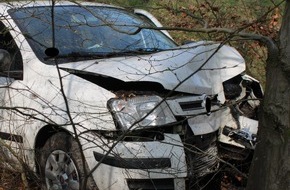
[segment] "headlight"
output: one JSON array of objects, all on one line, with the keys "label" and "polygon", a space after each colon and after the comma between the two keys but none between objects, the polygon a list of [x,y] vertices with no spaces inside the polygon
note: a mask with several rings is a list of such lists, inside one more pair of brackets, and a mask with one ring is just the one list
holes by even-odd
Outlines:
[{"label": "headlight", "polygon": [[138,96],[133,98],[123,99],[112,99],[107,103],[113,115],[119,124],[123,129],[136,128],[138,127],[157,126],[171,123],[176,121],[171,111],[165,101],[158,105],[162,99],[157,96]]}]

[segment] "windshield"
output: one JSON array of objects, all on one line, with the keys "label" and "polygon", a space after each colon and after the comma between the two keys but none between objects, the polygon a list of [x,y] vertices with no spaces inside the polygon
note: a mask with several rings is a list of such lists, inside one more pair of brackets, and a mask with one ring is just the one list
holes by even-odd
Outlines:
[{"label": "windshield", "polygon": [[90,59],[133,54],[147,53],[171,49],[177,46],[175,43],[161,32],[157,30],[147,29],[140,29],[143,27],[149,26],[149,24],[137,16],[121,9],[98,6],[89,6],[85,7],[75,6],[55,6],[52,14],[52,7],[35,7],[23,8],[15,10],[10,10],[10,14],[24,34],[39,59],[45,63],[52,64],[52,59],[45,54],[45,49],[54,47],[58,49],[59,53],[57,57],[63,62],[65,62],[82,59]]}]

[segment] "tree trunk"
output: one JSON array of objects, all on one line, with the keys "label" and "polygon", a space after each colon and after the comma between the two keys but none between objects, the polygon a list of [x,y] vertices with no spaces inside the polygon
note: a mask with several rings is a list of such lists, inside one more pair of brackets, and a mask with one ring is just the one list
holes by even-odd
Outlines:
[{"label": "tree trunk", "polygon": [[258,143],[255,151],[247,187],[248,190],[285,190],[290,189],[290,111],[289,113],[290,107],[290,1],[287,0],[282,25],[280,32],[280,40],[278,54],[269,50],[266,72],[266,83],[265,96],[261,108],[261,112],[259,122]]}]

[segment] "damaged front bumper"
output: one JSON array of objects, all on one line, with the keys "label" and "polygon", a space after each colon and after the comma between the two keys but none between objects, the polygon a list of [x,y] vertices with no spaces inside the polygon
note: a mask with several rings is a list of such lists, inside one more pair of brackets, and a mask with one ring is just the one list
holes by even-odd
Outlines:
[{"label": "damaged front bumper", "polygon": [[[112,114],[115,118],[116,125],[118,130],[114,131],[93,131],[86,137],[87,141],[84,143],[84,151],[89,168],[92,172],[95,181],[100,189],[121,190],[150,189],[182,190],[191,188],[196,179],[218,171],[221,167],[221,159],[228,158],[241,161],[246,160],[255,147],[257,128],[258,130],[258,121],[250,114],[245,114],[244,103],[231,105],[226,103],[222,105],[215,99],[205,95],[197,96],[170,97],[163,102],[160,98],[153,95],[148,96],[137,97],[111,101],[109,107],[113,110]],[[247,102],[252,111],[258,106],[254,102],[246,100],[255,98],[254,93],[241,92],[229,95],[242,102]],[[130,127],[135,121],[126,122],[129,114],[134,113],[137,120],[143,117],[145,113],[150,115],[145,116],[146,122],[141,122],[132,128]],[[151,112],[151,107],[157,108],[155,112]],[[134,110],[138,110],[141,116],[139,117]],[[239,112],[235,112],[236,108]]]},{"label": "damaged front bumper", "polygon": [[[111,140],[95,135],[90,135],[90,141],[95,143],[86,143],[84,146],[84,151],[90,171],[93,169],[93,177],[99,188],[102,189],[118,190],[149,189],[185,190],[185,179],[187,175],[187,167],[183,144],[179,135],[175,134],[164,134],[164,139],[160,141],[135,142],[119,140]],[[97,144],[104,144],[101,146],[97,146]]]},{"label": "damaged front bumper", "polygon": [[[197,135],[192,129],[195,125],[205,125],[209,126],[217,124],[215,118],[223,115],[223,109],[210,115],[203,114],[196,116],[198,119],[194,122],[188,118],[176,125],[171,125],[160,127],[154,127],[129,131],[130,132],[120,132],[97,131],[91,132],[86,138],[88,143],[84,143],[84,151],[87,161],[90,170],[94,170],[93,175],[95,181],[100,189],[120,190],[151,189],[181,190],[190,189],[190,182],[197,178],[217,171],[219,167],[218,150],[217,146],[218,132],[219,127],[208,127],[211,129],[205,134],[201,134]],[[207,121],[203,121],[204,117],[206,117]]]}]

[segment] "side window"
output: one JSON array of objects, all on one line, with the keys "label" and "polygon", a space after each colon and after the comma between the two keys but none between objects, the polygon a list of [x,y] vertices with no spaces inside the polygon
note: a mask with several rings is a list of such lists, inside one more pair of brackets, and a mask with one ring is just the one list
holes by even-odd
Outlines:
[{"label": "side window", "polygon": [[9,71],[23,71],[23,61],[22,56],[20,50],[16,44],[13,38],[8,30],[2,22],[0,22],[0,49],[3,49],[9,52],[12,62]]}]

